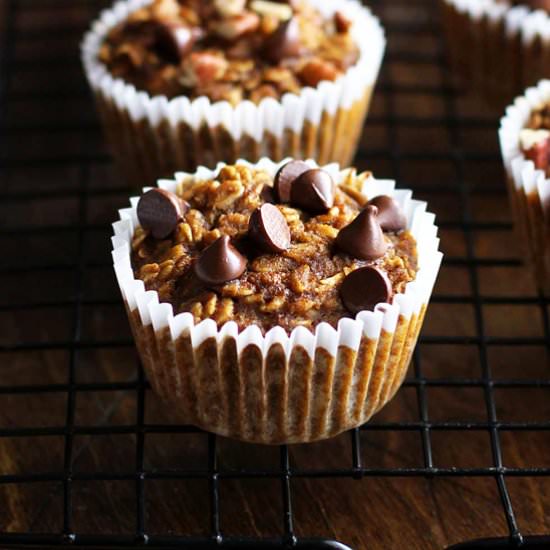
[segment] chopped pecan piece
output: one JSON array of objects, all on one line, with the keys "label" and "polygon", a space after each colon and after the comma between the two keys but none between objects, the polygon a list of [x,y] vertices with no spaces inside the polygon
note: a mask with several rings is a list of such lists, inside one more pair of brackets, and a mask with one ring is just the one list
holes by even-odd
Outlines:
[{"label": "chopped pecan piece", "polygon": [[187,87],[200,86],[205,86],[221,78],[224,74],[228,66],[228,62],[221,55],[207,51],[203,52],[192,52],[184,62],[184,73],[180,80],[181,84]]},{"label": "chopped pecan piece", "polygon": [[224,17],[231,17],[240,14],[245,8],[246,4],[246,0],[214,0],[214,5],[218,14]]},{"label": "chopped pecan piece", "polygon": [[226,40],[232,41],[238,39],[246,34],[251,33],[257,30],[260,24],[259,16],[252,12],[246,11],[241,14],[213,22],[211,28],[214,33]]},{"label": "chopped pecan piece", "polygon": [[312,59],[305,64],[298,73],[300,80],[305,84],[314,87],[324,80],[333,81],[337,79],[338,73],[333,64],[319,59]]}]

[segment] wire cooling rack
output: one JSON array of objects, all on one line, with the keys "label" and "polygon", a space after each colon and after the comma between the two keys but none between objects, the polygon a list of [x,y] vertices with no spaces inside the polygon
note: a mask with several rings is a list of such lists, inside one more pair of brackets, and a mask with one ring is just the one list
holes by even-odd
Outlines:
[{"label": "wire cooling rack", "polygon": [[[45,546],[133,546],[197,548],[349,548],[330,539],[339,538],[358,550],[363,547],[351,525],[326,538],[315,538],[332,519],[320,515],[305,534],[301,482],[311,483],[314,491],[327,481],[352,482],[342,492],[365,488],[373,511],[384,503],[374,484],[398,479],[426,483],[433,496],[446,480],[475,487],[482,483],[494,497],[492,504],[482,492],[458,493],[448,499],[457,510],[455,517],[433,519],[448,525],[448,534],[418,542],[398,538],[371,548],[435,548],[459,543],[458,548],[550,548],[548,516],[550,464],[537,461],[549,453],[550,410],[548,406],[549,300],[537,294],[520,261],[520,254],[511,231],[496,142],[497,114],[458,93],[446,70],[436,2],[425,0],[375,0],[371,4],[389,32],[389,49],[357,163],[414,190],[437,212],[446,260],[409,376],[395,401],[369,424],[314,449],[241,447],[254,459],[245,464],[228,458],[227,441],[191,427],[173,424],[158,407],[138,365],[112,274],[108,250],[109,222],[133,191],[113,174],[78,61],[77,45],[83,31],[105,2],[93,0],[0,0],[0,241],[2,245],[0,319],[0,547]],[[231,522],[255,512],[224,501],[225,485],[252,480],[274,482],[280,503],[277,513],[267,514],[270,503],[253,498],[255,506],[266,509],[269,536],[257,525],[237,535],[231,533]],[[198,485],[180,518],[154,518],[154,510],[182,482]],[[198,535],[176,523],[185,515],[188,527],[205,520],[207,526]],[[173,441],[180,442],[168,467],[161,460]],[[427,511],[433,503],[428,497],[414,497]],[[362,517],[367,532],[373,512]],[[117,497],[118,483],[131,489]],[[197,457],[199,466],[186,463],[189,455]],[[533,483],[529,500],[521,490]],[[467,544],[480,535],[493,538]],[[187,489],[174,495],[185,501]],[[454,535],[453,525],[467,525]],[[389,442],[400,447],[391,455]],[[377,445],[377,435],[389,436]],[[256,457],[269,457],[270,466]],[[464,464],[466,454],[476,460]]]}]

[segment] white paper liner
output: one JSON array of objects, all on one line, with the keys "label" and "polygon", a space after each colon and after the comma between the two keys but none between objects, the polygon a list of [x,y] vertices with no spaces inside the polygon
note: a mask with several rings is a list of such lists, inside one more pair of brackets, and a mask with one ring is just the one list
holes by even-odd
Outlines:
[{"label": "white paper liner", "polygon": [[[426,203],[412,199],[412,191],[395,189],[395,182],[371,177],[365,181],[363,192],[369,199],[382,194],[393,196],[406,212],[409,229],[417,241],[418,272],[415,280],[407,284],[405,292],[394,297],[392,304],[378,304],[374,311],[362,311],[355,319],[343,318],[336,329],[325,323],[318,325],[314,333],[300,326],[288,334],[280,327],[275,327],[263,336],[257,325],[240,332],[234,322],[229,322],[218,330],[214,321],[208,319],[196,325],[191,314],[185,313],[174,316],[172,305],[160,303],[157,291],[145,291],[143,282],[134,278],[131,262],[131,244],[134,230],[138,223],[136,211],[139,196],[130,199],[131,207],[120,210],[120,220],[113,224],[112,252],[115,272],[128,311],[138,322],[133,324],[134,333],[144,330],[149,336],[136,336],[141,355],[154,387],[178,408],[184,409],[189,421],[212,431],[250,441],[265,443],[301,442],[327,437],[363,423],[394,395],[403,380],[442,260],[434,215],[426,211]],[[191,393],[186,394],[182,376],[193,378],[192,370],[201,371],[203,363],[198,366],[201,346],[213,341],[220,361],[227,343],[235,342],[233,371],[248,381],[247,388],[240,388],[240,413],[233,412],[229,419],[247,418],[247,391],[256,396],[249,405],[252,410],[262,409],[262,417],[248,426],[230,427],[205,417],[205,412],[190,412],[186,401],[206,399],[196,382]],[[285,370],[280,381],[287,384],[287,401],[269,409],[269,388],[261,389],[276,371],[276,365]],[[174,180],[160,180],[157,186],[175,192],[177,183],[214,177],[224,164],[220,163],[214,171],[201,167],[195,174],[177,173]],[[265,371],[258,381],[260,397],[252,390],[248,372],[243,375],[243,364],[251,365],[243,357],[255,349],[260,363]],[[195,361],[191,367],[178,364],[178,348],[183,340],[189,344],[188,356],[194,355]],[[282,164],[264,158],[254,166],[244,160],[238,163],[263,168],[273,176]],[[324,167],[338,183],[346,176],[336,163]],[[283,427],[273,428],[273,416],[284,416]],[[303,399],[309,404],[309,411],[302,419],[300,410]],[[321,391],[325,383],[330,386],[322,398],[315,398],[315,391]],[[217,397],[230,408],[232,400],[223,393]],[[365,359],[366,349],[371,349],[371,359]],[[313,374],[320,364],[324,365],[321,373]],[[291,400],[292,391],[299,393]],[[300,406],[289,406],[296,401]],[[313,168],[316,162],[308,161]]]},{"label": "white paper liner", "polygon": [[550,80],[541,80],[537,86],[527,89],[524,95],[516,99],[513,105],[506,109],[506,115],[502,118],[499,131],[500,144],[507,177],[509,190],[515,221],[534,269],[537,281],[542,290],[550,292],[550,182],[543,170],[536,170],[533,162],[525,158],[520,147],[520,132],[526,125],[533,109],[550,101]]},{"label": "white paper liner", "polygon": [[507,102],[522,89],[544,76],[550,54],[550,15],[543,10],[533,10],[526,6],[513,6],[494,0],[441,0],[445,9],[445,20],[451,58],[451,62],[469,84],[473,84],[477,91],[484,93],[491,99],[500,99]]},{"label": "white paper liner", "polygon": [[[157,177],[168,165],[195,170],[194,159],[213,167],[221,159],[231,161],[227,156],[209,148],[223,149],[225,143],[215,134],[209,137],[211,144],[194,147],[198,150],[186,156],[188,146],[181,134],[182,125],[196,132],[206,127],[212,130],[222,127],[237,144],[244,137],[251,139],[257,145],[254,152],[240,152],[253,162],[264,156],[279,156],[278,160],[290,155],[297,157],[302,150],[324,162],[350,162],[355,150],[372,91],[378,75],[386,44],[384,32],[377,18],[356,0],[309,0],[327,17],[339,10],[353,22],[351,33],[360,50],[359,61],[335,82],[323,81],[316,88],[306,87],[298,94],[285,94],[280,101],[267,97],[258,104],[245,100],[234,107],[224,101],[212,103],[206,96],[191,100],[186,97],[169,98],[138,91],[134,86],[110,75],[106,66],[97,59],[101,44],[112,27],[127,18],[130,13],[149,3],[153,0],[123,0],[103,12],[84,38],[81,49],[82,59],[89,82],[97,97],[104,124],[116,157],[130,156],[138,160],[141,150],[146,149],[152,158],[148,162],[159,165],[152,167]],[[322,135],[318,136],[313,150],[299,141],[296,151],[283,144],[269,148],[269,138],[284,143],[284,133],[290,131],[307,141],[307,136],[299,136],[308,123],[321,133],[323,124],[327,125],[328,144],[321,144]],[[153,130],[153,136],[143,136],[143,142],[137,142],[133,134],[147,131],[135,127],[141,123]],[[169,143],[168,147],[159,127],[166,122]],[[346,140],[337,139],[348,125]],[[330,127],[322,121],[326,116],[333,119]],[[108,112],[113,105],[122,117]],[[144,172],[140,168],[137,178]],[[346,120],[345,112],[351,113]]]}]

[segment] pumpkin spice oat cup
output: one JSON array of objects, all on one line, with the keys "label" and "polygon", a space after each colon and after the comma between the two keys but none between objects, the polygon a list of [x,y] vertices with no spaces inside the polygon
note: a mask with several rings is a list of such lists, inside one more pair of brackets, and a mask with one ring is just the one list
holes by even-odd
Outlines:
[{"label": "pumpkin spice oat cup", "polygon": [[506,173],[509,195],[518,236],[523,244],[527,261],[531,266],[539,288],[550,296],[550,80],[543,80],[535,87],[527,89],[524,96],[517,99],[506,111],[506,116],[502,118],[499,133],[501,147]]},{"label": "pumpkin spice oat cup", "polygon": [[296,0],[285,2],[257,0],[125,0],[103,12],[82,41],[82,59],[87,77],[94,94],[104,130],[117,164],[127,180],[141,187],[160,177],[169,177],[177,170],[192,171],[202,165],[213,168],[220,159],[230,163],[242,157],[255,162],[265,155],[277,161],[286,157],[318,159],[320,163],[337,162],[347,166],[355,154],[385,49],[385,34],[378,20],[356,0]]},{"label": "pumpkin spice oat cup", "polygon": [[120,211],[120,220],[114,224],[113,251],[114,267],[139,353],[152,386],[181,420],[212,432],[250,442],[273,444],[307,442],[327,438],[364,423],[393,397],[405,377],[442,259],[434,216],[426,211],[426,204],[412,199],[411,191],[395,189],[394,183],[331,164],[321,169],[312,161],[287,161],[277,164],[264,158],[257,164],[218,165],[213,171],[202,167],[193,174],[183,172],[134,198],[129,208]]},{"label": "pumpkin spice oat cup", "polygon": [[526,87],[535,83],[541,78],[550,76],[548,72],[550,57],[550,0],[441,0],[450,64],[463,83],[498,106],[504,106]]}]

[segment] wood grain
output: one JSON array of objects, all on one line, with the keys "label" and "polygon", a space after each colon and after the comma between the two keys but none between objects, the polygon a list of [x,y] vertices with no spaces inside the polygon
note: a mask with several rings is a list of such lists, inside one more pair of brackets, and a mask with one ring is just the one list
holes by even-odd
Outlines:
[{"label": "wood grain", "polygon": [[[14,26],[18,33],[9,53],[7,96],[2,105],[2,158],[7,160],[0,172],[0,244],[4,250],[0,273],[1,294],[0,333],[0,386],[41,385],[42,393],[16,392],[0,394],[0,475],[63,474],[65,440],[58,430],[67,418],[67,382],[72,360],[77,384],[133,383],[137,375],[133,345],[108,346],[113,339],[130,342],[130,334],[109,264],[109,224],[130,193],[108,161],[78,61],[78,40],[101,3],[88,0],[68,2],[22,0],[12,21],[0,16],[0,41],[3,25]],[[435,2],[423,0],[376,1],[372,4],[389,28],[389,53],[362,143],[361,166],[383,177],[394,177],[428,202],[442,224],[442,247],[449,257],[466,258],[469,245],[479,258],[521,258],[522,252],[507,224],[496,231],[474,230],[469,243],[459,224],[465,214],[477,222],[510,222],[496,140],[496,113],[467,96],[453,102],[458,116],[486,120],[488,124],[446,126],[450,105],[425,89],[444,85],[447,79],[439,64],[438,16]],[[478,537],[508,534],[495,479],[488,477],[387,477],[380,475],[359,480],[297,477],[291,481],[295,529],[298,536],[324,536],[345,542],[356,550],[398,548],[430,550]],[[209,535],[208,485],[206,479],[158,480],[145,480],[145,530],[151,534]],[[364,468],[424,468],[421,431],[391,429],[391,422],[420,422],[417,388],[407,385],[373,421],[388,428],[360,432],[361,457]],[[220,480],[221,529],[225,535],[278,536],[283,532],[281,486],[277,479]],[[71,527],[76,533],[131,534],[135,531],[135,483],[129,478],[123,481],[73,481]],[[4,483],[0,477],[0,532],[60,533],[62,529],[63,489],[61,482]],[[435,301],[429,312],[423,336],[475,337],[480,328],[475,314],[471,274],[463,264],[445,265],[435,295],[468,297],[465,303]],[[74,436],[71,469],[78,474],[109,473],[132,476],[135,471],[136,433]],[[207,436],[203,434],[149,434],[145,436],[144,467],[148,472],[179,470],[204,473],[207,467]],[[126,427],[136,425],[137,395],[133,389],[76,393],[74,419],[75,427]],[[435,467],[487,468],[493,465],[488,429],[429,432]],[[475,345],[420,343],[418,370],[426,379],[481,379],[484,373],[481,350]],[[483,388],[466,385],[462,387],[426,387],[427,414],[432,422],[487,422]],[[550,477],[517,477],[506,479],[521,530],[527,534],[550,532]],[[494,379],[547,379],[550,365],[548,345],[503,346],[488,346],[487,363]],[[539,304],[482,304],[482,319],[487,337],[544,337],[544,318]],[[538,422],[550,419],[548,388],[504,389],[493,390],[497,416],[500,422]],[[550,467],[549,432],[530,430],[500,430],[505,467]],[[352,468],[351,437],[347,433],[330,441],[290,449],[292,467],[303,472]],[[481,296],[536,297],[531,275],[518,265],[476,268]],[[220,439],[218,449],[220,472],[248,469],[279,471],[279,450]],[[460,193],[458,165],[446,154],[451,148],[490,153],[487,160],[465,160],[462,175],[469,189],[466,203]],[[150,425],[173,424],[170,414],[149,390],[146,395],[145,422]],[[75,331],[73,299],[82,292],[80,341],[98,345],[78,350],[73,357],[63,343],[71,340]],[[14,428],[52,428],[55,435],[37,437],[8,435]],[[71,266],[80,253],[84,264],[81,284]],[[35,343],[33,351],[10,349],[23,343]],[[20,270],[47,263],[57,264],[57,268]],[[419,27],[412,40],[407,25]],[[83,223],[80,237],[72,226]],[[414,157],[433,153],[435,160]],[[0,0],[0,15],[9,2]],[[83,205],[79,191],[88,193]],[[391,149],[402,157],[385,155]]]}]

